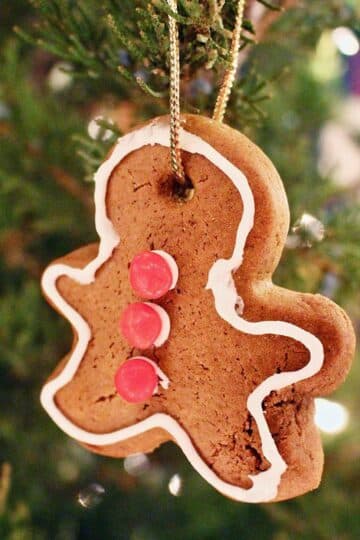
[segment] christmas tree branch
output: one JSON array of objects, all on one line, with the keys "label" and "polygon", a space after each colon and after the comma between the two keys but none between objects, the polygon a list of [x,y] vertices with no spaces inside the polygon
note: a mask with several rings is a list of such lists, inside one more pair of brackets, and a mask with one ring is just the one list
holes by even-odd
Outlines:
[{"label": "christmas tree branch", "polygon": [[0,469],[0,516],[5,512],[7,501],[11,483],[11,465],[6,462],[1,464]]}]

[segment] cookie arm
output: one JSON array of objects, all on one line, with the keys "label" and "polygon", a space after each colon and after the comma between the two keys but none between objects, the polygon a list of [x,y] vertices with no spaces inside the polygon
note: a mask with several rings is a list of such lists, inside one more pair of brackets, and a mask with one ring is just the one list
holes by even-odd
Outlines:
[{"label": "cookie arm", "polygon": [[[49,267],[44,271],[46,272],[55,265],[66,265],[74,268],[81,269],[83,268],[96,257],[99,247],[99,243],[93,243],[78,249],[65,256],[53,261]],[[79,295],[83,296],[81,291],[85,286],[67,276],[60,276],[57,281],[56,285],[63,297],[71,304],[71,296],[79,297]],[[59,310],[49,297],[43,287],[43,291],[46,298],[50,305],[59,312]]]},{"label": "cookie arm", "polygon": [[345,379],[350,369],[355,350],[355,336],[352,324],[348,316],[342,309],[329,299],[318,294],[297,293],[271,284],[258,284],[256,288],[257,300],[271,307],[271,317],[293,323],[315,335],[323,344],[325,356],[323,366],[317,374],[296,384],[298,391],[315,397],[328,394],[335,390]]}]

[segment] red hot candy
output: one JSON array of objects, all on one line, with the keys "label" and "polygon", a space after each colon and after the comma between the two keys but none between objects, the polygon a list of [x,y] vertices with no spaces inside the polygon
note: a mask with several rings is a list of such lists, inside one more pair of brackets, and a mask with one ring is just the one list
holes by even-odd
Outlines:
[{"label": "red hot candy", "polygon": [[148,303],[137,302],[131,304],[126,307],[121,317],[120,324],[120,328],[123,335],[130,345],[139,349],[144,350],[154,346],[161,346],[165,341],[169,335],[170,325],[169,317],[163,308],[157,305]]},{"label": "red hot candy", "polygon": [[147,299],[155,299],[159,298],[175,287],[177,281],[178,273],[177,265],[172,257],[164,251],[145,251],[135,256],[130,265],[130,282],[133,289],[140,297]]},{"label": "red hot candy", "polygon": [[125,361],[118,369],[115,376],[115,387],[120,396],[126,401],[130,403],[140,403],[150,399],[157,390],[158,382],[158,376],[152,362],[143,357],[134,357]]}]

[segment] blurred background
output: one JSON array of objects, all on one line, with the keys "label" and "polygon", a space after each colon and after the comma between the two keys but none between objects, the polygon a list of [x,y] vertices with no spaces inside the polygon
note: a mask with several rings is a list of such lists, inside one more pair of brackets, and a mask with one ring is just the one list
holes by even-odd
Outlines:
[{"label": "blurred background", "polygon": [[[169,443],[150,456],[136,455],[119,461],[90,454],[60,432],[39,405],[39,388],[71,344],[70,326],[43,301],[38,283],[43,270],[51,260],[96,239],[92,197],[92,175],[119,134],[150,117],[167,112],[168,72],[167,1],[97,0],[0,0],[0,389],[0,538],[6,540],[145,540],[180,539],[348,540],[360,538],[360,514],[359,367],[356,362],[345,384],[334,395],[316,401],[316,421],[322,433],[326,458],[323,481],[318,491],[284,503],[261,505],[238,504],[220,496],[193,471],[175,445]],[[227,122],[250,136],[269,155],[283,178],[291,209],[291,229],[275,282],[293,289],[326,295],[346,309],[359,330],[360,310],[360,7],[357,0],[262,1],[248,0],[238,75],[228,110]],[[183,110],[210,114],[221,75],[228,59],[229,41],[237,2],[182,0],[178,2],[181,45]]]}]

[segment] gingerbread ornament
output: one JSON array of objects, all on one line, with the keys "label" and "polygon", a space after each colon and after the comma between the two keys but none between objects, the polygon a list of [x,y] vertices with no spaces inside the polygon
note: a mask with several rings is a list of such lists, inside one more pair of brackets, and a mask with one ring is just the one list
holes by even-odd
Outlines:
[{"label": "gingerbread ornament", "polygon": [[[175,440],[194,467],[214,487],[231,498],[249,502],[278,500],[298,495],[319,485],[323,460],[319,436],[313,421],[313,398],[335,389],[348,371],[355,344],[351,324],[342,310],[326,298],[284,290],[272,284],[271,277],[280,257],[288,229],[288,208],[282,184],[272,164],[252,142],[231,128],[202,117],[184,115],[181,142],[185,170],[196,191],[191,201],[180,202],[172,196],[169,154],[169,120],[163,117],[121,138],[97,174],[95,190],[96,224],[101,244],[84,247],[51,265],[43,275],[43,289],[52,304],[71,322],[77,337],[72,351],[42,390],[41,402],[53,419],[66,433],[94,451],[117,457],[151,450],[167,440]],[[118,323],[129,307],[142,302],[146,296],[146,306],[156,306],[166,313],[166,340],[159,346],[149,343],[146,349],[134,348]],[[135,361],[150,368],[132,382],[139,397],[131,399],[129,389],[120,390],[119,369]],[[150,259],[139,265],[144,255],[161,254],[149,272]],[[149,285],[155,284],[150,302]]]},{"label": "gingerbread ornament", "polygon": [[[248,138],[217,120],[185,114],[175,129],[178,142],[170,160],[169,148],[174,139],[174,116],[156,119],[121,138],[95,176],[95,223],[100,243],[84,247],[49,265],[42,278],[43,291],[50,302],[72,325],[75,337],[72,349],[42,389],[41,401],[50,416],[64,432],[94,452],[119,458],[139,452],[149,452],[168,440],[176,442],[196,471],[219,492],[238,501],[259,502],[282,500],[308,492],[320,483],[323,459],[320,437],[314,422],[314,398],[331,392],[345,379],[354,351],[354,334],[348,317],[337,305],[322,296],[293,292],[273,285],[271,278],[281,256],[289,225],[288,205],[281,180],[269,159]],[[193,197],[181,202],[174,194],[174,171],[187,177],[193,188]],[[180,158],[182,171],[174,168]]]}]

